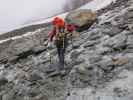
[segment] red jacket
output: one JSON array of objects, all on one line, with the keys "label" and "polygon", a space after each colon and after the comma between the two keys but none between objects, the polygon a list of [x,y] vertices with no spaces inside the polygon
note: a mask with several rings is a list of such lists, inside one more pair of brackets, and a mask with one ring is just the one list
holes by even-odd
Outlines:
[{"label": "red jacket", "polygon": [[53,41],[53,37],[56,35],[56,29],[54,28],[53,30],[48,33],[48,37],[49,41]]},{"label": "red jacket", "polygon": [[[56,28],[52,28],[54,29],[48,33],[48,37],[49,41],[53,41],[53,39],[56,34]],[[65,26],[66,30],[70,33],[72,33],[75,29],[75,25],[71,24],[69,24]]]}]

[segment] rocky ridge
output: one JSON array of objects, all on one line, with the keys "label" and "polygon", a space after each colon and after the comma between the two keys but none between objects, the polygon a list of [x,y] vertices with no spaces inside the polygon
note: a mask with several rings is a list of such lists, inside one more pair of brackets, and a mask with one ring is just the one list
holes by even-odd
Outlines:
[{"label": "rocky ridge", "polygon": [[[47,34],[49,27],[40,28],[36,30],[30,35],[25,35],[21,38],[12,40],[12,39],[0,44],[0,100],[89,100],[133,100],[133,88],[132,84],[133,80],[133,35],[133,0],[117,0],[117,2],[104,9],[100,11],[98,18],[99,21],[86,31],[81,33],[80,37],[74,40],[74,44],[75,48],[73,50],[70,43],[66,53],[66,63],[65,72],[61,74],[56,71],[58,66],[58,62],[56,53],[56,49],[52,49],[48,51],[45,45],[45,41],[47,40]],[[51,58],[52,64],[50,64],[50,57],[47,52],[50,52],[52,59]]]}]

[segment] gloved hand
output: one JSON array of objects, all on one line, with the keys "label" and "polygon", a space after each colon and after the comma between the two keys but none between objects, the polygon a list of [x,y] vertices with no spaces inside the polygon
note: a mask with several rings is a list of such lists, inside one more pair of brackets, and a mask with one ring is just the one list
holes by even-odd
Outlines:
[{"label": "gloved hand", "polygon": [[53,48],[54,46],[53,42],[48,42],[47,48],[48,47],[49,48]]}]

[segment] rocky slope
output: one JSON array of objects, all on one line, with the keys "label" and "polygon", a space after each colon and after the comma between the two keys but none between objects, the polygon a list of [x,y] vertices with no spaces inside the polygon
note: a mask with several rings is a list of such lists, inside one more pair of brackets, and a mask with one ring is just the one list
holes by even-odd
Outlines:
[{"label": "rocky slope", "polygon": [[31,35],[27,35],[25,34],[21,37],[17,39],[11,39],[5,42],[0,44],[0,100],[133,100],[133,84],[132,86],[133,79],[133,18],[133,0],[118,0],[115,4],[108,7],[99,11],[98,22],[94,24],[91,28],[86,31],[81,33],[80,37],[74,40],[74,49],[72,49],[71,44],[68,48],[66,54],[66,63],[65,72],[61,74],[56,71],[58,64],[56,49],[49,50],[52,57],[52,64],[50,64],[50,56],[47,54],[48,50],[45,45],[45,41],[47,40],[47,34],[49,27],[40,28],[33,31]]}]

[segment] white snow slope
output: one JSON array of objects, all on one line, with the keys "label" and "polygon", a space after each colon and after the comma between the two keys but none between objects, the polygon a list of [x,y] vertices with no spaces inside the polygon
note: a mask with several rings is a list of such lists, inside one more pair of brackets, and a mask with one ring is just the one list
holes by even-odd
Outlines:
[{"label": "white snow slope", "polygon": [[[46,0],[48,1],[42,0],[33,0],[35,1],[27,0],[0,0],[1,1],[0,10],[0,34],[2,34],[6,32],[26,26],[30,25],[37,24],[45,23],[50,21],[52,17],[51,18],[48,18],[48,17],[55,15],[59,13],[64,12],[64,5],[65,7],[67,3],[68,4],[72,3],[73,0],[58,0],[58,2],[54,0]],[[116,0],[94,0],[81,7],[78,9],[87,9],[98,10],[106,6],[115,1]],[[67,13],[65,13],[57,16],[61,16],[63,19]],[[83,2],[82,0],[78,0],[81,2],[81,1]]]}]

